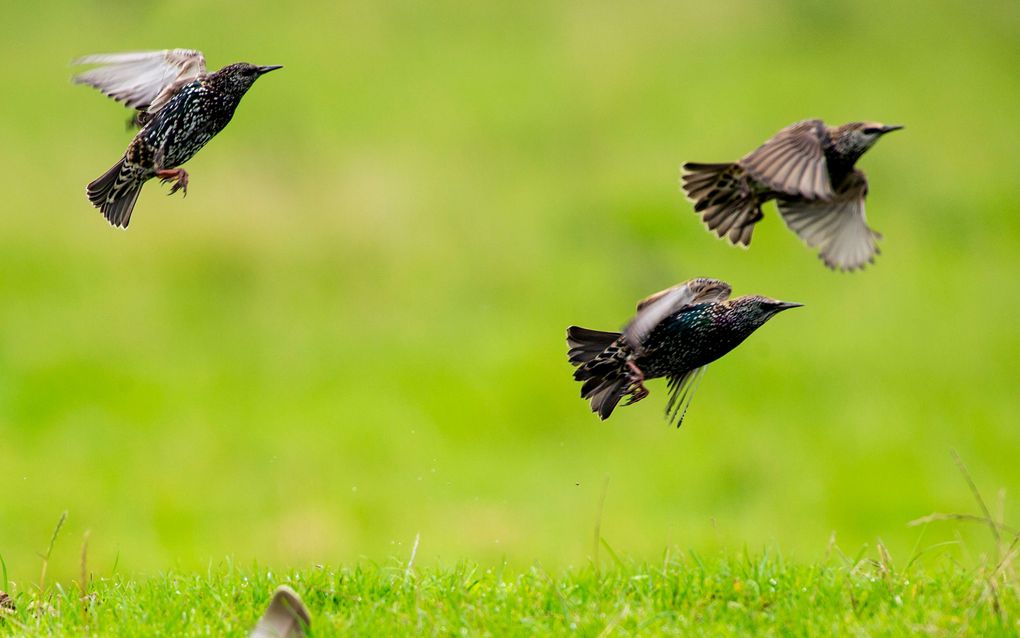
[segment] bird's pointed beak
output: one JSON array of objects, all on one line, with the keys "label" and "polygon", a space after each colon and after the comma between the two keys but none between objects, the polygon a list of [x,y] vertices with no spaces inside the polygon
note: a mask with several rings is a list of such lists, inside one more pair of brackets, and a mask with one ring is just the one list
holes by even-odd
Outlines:
[{"label": "bird's pointed beak", "polygon": [[801,307],[805,304],[794,302],[784,302],[780,301],[775,304],[776,309],[777,307],[777,312],[789,309],[799,307]]},{"label": "bird's pointed beak", "polygon": [[281,65],[269,65],[267,66],[260,66],[258,69],[260,76],[267,73],[284,67]]},{"label": "bird's pointed beak", "polygon": [[881,127],[881,132],[883,135],[890,132],[902,129],[905,127],[902,125],[886,125]]}]

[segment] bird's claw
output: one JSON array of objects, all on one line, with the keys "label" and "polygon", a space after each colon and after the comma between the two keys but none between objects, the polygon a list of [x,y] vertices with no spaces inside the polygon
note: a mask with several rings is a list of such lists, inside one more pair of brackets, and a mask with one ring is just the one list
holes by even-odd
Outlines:
[{"label": "bird's claw", "polygon": [[630,396],[626,404],[624,405],[630,405],[640,401],[648,396],[649,392],[641,381],[635,381],[628,387],[627,392]]},{"label": "bird's claw", "polygon": [[628,361],[627,366],[631,374],[631,382],[627,389],[627,394],[631,394],[626,405],[630,405],[639,401],[647,397],[649,392],[643,383],[645,378],[644,374],[633,361]]},{"label": "bird's claw", "polygon": [[168,196],[174,194],[179,191],[179,190],[183,192],[183,197],[186,197],[187,193],[187,184],[186,180],[177,180],[173,185],[168,192]]},{"label": "bird's claw", "polygon": [[179,191],[183,191],[184,197],[186,197],[189,178],[188,173],[182,169],[158,171],[156,175],[160,177],[161,184],[173,181],[174,183],[170,189],[168,195],[172,195]]}]

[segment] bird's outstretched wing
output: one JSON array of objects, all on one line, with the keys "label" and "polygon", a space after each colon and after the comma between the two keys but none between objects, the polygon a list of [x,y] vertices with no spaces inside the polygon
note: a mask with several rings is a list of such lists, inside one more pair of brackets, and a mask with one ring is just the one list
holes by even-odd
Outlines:
[{"label": "bird's outstretched wing", "polygon": [[91,86],[129,107],[154,114],[183,86],[193,81],[206,72],[204,56],[198,50],[174,49],[158,51],[89,55],[73,61],[73,65],[101,65],[72,77],[74,82]]},{"label": "bird's outstretched wing", "polygon": [[728,298],[731,292],[731,287],[723,281],[707,278],[695,278],[649,296],[638,303],[636,315],[623,330],[624,337],[636,354],[643,351],[643,342],[656,326],[668,316],[687,306],[701,303],[722,301]]},{"label": "bird's outstretched wing", "polygon": [[754,177],[774,190],[791,195],[797,195],[812,199],[825,199],[834,195],[829,177],[823,144],[827,136],[826,128],[822,120],[805,120],[784,128],[754,151],[742,158],[739,163]]},{"label": "bird's outstretched wing", "polygon": [[800,198],[778,199],[778,208],[786,224],[804,240],[806,244],[819,250],[819,255],[828,267],[837,270],[852,270],[863,267],[874,259],[879,250],[877,242],[882,236],[868,226],[865,214],[865,200],[868,190],[867,181],[863,172],[855,169],[840,187],[839,191],[829,200],[807,200]]}]

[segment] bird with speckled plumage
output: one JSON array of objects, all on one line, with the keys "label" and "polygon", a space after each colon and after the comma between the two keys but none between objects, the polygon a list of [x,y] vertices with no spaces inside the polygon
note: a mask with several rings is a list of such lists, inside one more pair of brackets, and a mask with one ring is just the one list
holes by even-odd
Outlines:
[{"label": "bird with speckled plumage", "polygon": [[733,163],[687,163],[683,165],[682,187],[709,230],[737,245],[748,246],[755,224],[763,218],[761,205],[776,198],[779,212],[787,225],[809,246],[818,250],[820,258],[830,269],[846,271],[862,268],[874,260],[881,235],[867,225],[864,206],[869,184],[864,173],[854,167],[858,159],[884,135],[904,127],[873,122],[854,122],[831,128],[818,119],[799,122],[784,128],[754,151]]},{"label": "bird with speckled plumage", "polygon": [[228,65],[213,73],[206,72],[204,56],[196,50],[176,49],[160,51],[93,55],[74,60],[75,65],[100,65],[73,77],[73,82],[93,86],[112,98],[137,111],[134,121],[140,128],[119,162],[86,187],[90,202],[101,211],[112,226],[126,228],[143,184],[157,176],[163,182],[174,181],[170,195],[180,190],[187,194],[188,172],[178,167],[190,159],[229,123],[242,98],[259,77],[282,66],[258,66],[243,62]]},{"label": "bird with speckled plumage", "polygon": [[621,332],[607,332],[572,326],[567,329],[568,357],[575,370],[574,379],[582,382],[581,397],[590,401],[591,409],[604,420],[610,416],[622,398],[629,395],[628,406],[648,396],[644,381],[665,376],[670,394],[666,409],[667,420],[681,424],[697,384],[707,365],[732,350],[779,312],[802,304],[781,301],[758,295],[751,295],[730,299],[731,286],[717,279],[696,278],[656,293],[639,302],[636,315]]}]

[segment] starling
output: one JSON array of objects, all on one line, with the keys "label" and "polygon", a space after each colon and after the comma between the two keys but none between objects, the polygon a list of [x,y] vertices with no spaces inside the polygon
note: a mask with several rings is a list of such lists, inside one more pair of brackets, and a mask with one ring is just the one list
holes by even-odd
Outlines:
[{"label": "starling", "polygon": [[757,149],[736,162],[715,164],[687,163],[683,165],[682,186],[708,229],[736,244],[748,247],[755,222],[762,219],[761,205],[776,198],[779,212],[788,226],[811,247],[818,249],[820,258],[832,269],[846,271],[862,268],[879,252],[877,242],[882,236],[867,226],[864,204],[868,189],[866,176],[853,165],[884,134],[904,127],[870,122],[853,122],[837,127],[828,127],[818,119],[799,122],[784,128]]},{"label": "starling", "polygon": [[298,594],[292,589],[285,585],[280,585],[275,592],[268,607],[247,638],[302,638],[307,635],[311,620],[309,611]]},{"label": "starling", "polygon": [[92,55],[75,60],[72,64],[95,64],[102,65],[74,76],[73,81],[95,87],[111,98],[137,110],[135,121],[141,128],[129,145],[121,160],[108,171],[88,185],[87,194],[91,203],[100,210],[113,226],[126,228],[142,186],[151,178],[159,177],[162,182],[174,181],[169,194],[182,190],[187,193],[188,173],[178,167],[193,157],[206,143],[226,126],[242,98],[258,77],[282,66],[257,66],[244,62],[228,65],[213,73],[207,73],[203,53],[193,50],[175,49],[161,51]]},{"label": "starling", "polygon": [[568,357],[575,368],[574,379],[582,382],[581,397],[590,400],[591,409],[605,421],[624,396],[631,395],[625,406],[639,401],[649,395],[643,381],[666,376],[670,394],[666,409],[666,419],[680,425],[696,386],[707,365],[729,352],[777,313],[803,304],[779,301],[755,294],[728,300],[732,288],[723,281],[698,277],[654,294],[639,302],[635,316],[621,332],[606,332],[572,326],[567,329]]}]

